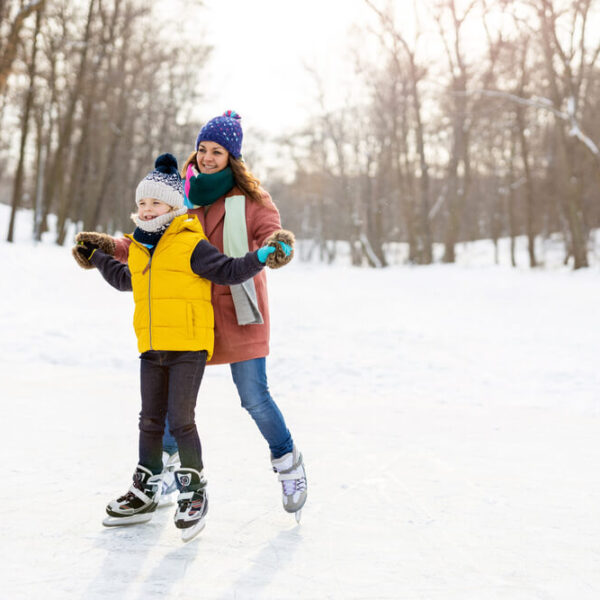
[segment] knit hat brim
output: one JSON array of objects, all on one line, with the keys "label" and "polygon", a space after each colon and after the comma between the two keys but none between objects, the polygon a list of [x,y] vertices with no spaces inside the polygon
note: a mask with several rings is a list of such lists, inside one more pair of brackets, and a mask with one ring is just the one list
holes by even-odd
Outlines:
[{"label": "knit hat brim", "polygon": [[176,209],[182,208],[184,205],[183,195],[171,186],[158,181],[145,178],[137,185],[135,199],[137,205],[142,198],[153,198],[161,201]]}]

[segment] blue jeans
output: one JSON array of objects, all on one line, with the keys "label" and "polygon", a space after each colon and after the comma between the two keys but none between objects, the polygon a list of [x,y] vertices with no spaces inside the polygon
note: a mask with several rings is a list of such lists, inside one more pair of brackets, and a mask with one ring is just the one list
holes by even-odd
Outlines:
[{"label": "blue jeans", "polygon": [[[293,447],[293,439],[286,425],[282,414],[269,393],[266,372],[266,361],[264,357],[230,364],[232,376],[241,400],[241,404],[248,412],[258,427],[269,446],[273,458],[278,458],[291,451]],[[174,437],[170,436],[166,427],[163,442],[164,449],[171,454],[176,451],[177,447]]]},{"label": "blue jeans", "polygon": [[141,354],[140,375],[142,406],[139,422],[139,463],[156,474],[162,472],[162,440],[168,415],[170,432],[176,441],[182,466],[202,471],[202,453],[200,441],[195,423],[195,411],[196,401],[206,362],[207,355],[206,351],[148,351]]}]

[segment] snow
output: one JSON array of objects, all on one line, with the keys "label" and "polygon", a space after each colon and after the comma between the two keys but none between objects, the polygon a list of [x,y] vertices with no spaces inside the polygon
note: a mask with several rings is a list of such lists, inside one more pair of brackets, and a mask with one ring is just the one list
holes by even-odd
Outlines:
[{"label": "snow", "polygon": [[[101,526],[107,501],[126,490],[136,461],[138,398],[138,361],[131,323],[132,297],[109,288],[96,272],[79,269],[65,247],[27,241],[30,213],[20,214],[16,244],[0,243],[0,332],[3,439],[0,578],[3,598],[17,599],[261,599],[594,600],[600,595],[600,378],[598,364],[600,273],[596,268],[575,272],[560,268],[541,271],[490,266],[464,258],[461,264],[413,268],[400,266],[377,270],[293,262],[288,268],[268,272],[273,328],[268,370],[271,389],[306,460],[310,495],[300,525],[280,507],[279,485],[270,469],[267,446],[239,403],[227,367],[209,367],[199,395],[197,415],[209,481],[210,507],[206,528],[195,541],[183,545],[172,522],[172,508],[159,510],[150,524],[111,530]],[[8,208],[0,205],[0,231],[6,231]]]}]

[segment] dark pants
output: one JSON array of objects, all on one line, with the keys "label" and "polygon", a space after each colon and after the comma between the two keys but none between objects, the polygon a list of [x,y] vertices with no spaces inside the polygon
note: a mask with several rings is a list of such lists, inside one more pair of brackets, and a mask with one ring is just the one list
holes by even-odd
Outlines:
[{"label": "dark pants", "polygon": [[[230,364],[231,371],[242,405],[252,417],[269,446],[272,458],[279,458],[293,449],[293,440],[280,410],[269,393],[266,372],[266,359],[262,357]],[[166,429],[163,439],[163,449],[170,454],[177,452],[177,443]]]},{"label": "dark pants", "polygon": [[195,423],[195,405],[207,358],[207,351],[147,351],[140,356],[141,360],[140,378],[142,403],[139,424],[139,463],[158,475],[162,470],[162,441],[166,418],[168,413],[169,428],[177,443],[182,467],[192,468],[201,471],[203,466],[201,445]]}]

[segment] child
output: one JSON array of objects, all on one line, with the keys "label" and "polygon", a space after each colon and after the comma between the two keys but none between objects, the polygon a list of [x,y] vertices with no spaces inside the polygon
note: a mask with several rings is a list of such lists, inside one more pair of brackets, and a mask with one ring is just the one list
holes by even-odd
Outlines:
[{"label": "child", "polygon": [[174,156],[166,154],[158,157],[154,169],[141,181],[136,190],[137,214],[131,216],[137,226],[130,238],[132,242],[127,265],[123,264],[101,251],[97,245],[86,241],[74,248],[79,256],[98,268],[105,279],[119,291],[133,291],[135,304],[134,321],[141,361],[141,388],[142,406],[139,423],[139,463],[133,476],[133,484],[127,493],[108,504],[105,525],[112,526],[150,521],[159,501],[162,488],[162,439],[167,413],[171,431],[177,442],[181,467],[174,472],[179,493],[175,521],[176,527],[182,529],[182,539],[187,542],[203,528],[208,505],[200,442],[194,419],[195,403],[206,362],[212,355],[214,344],[214,324],[210,281],[223,285],[239,284],[259,273],[275,248],[265,246],[240,258],[232,258],[222,254],[208,242],[198,219],[186,215],[183,198],[183,186]]}]

